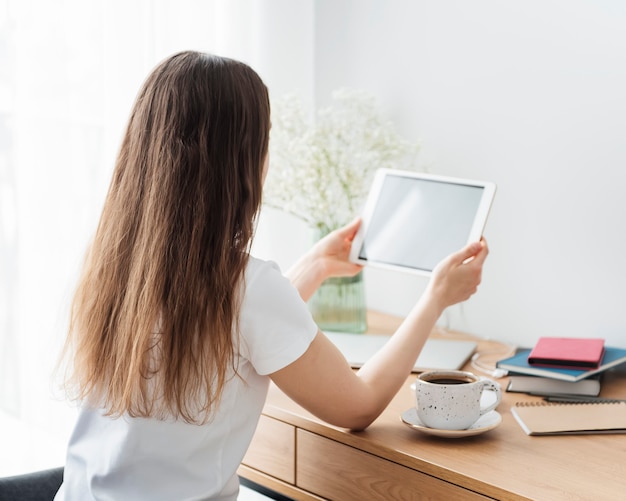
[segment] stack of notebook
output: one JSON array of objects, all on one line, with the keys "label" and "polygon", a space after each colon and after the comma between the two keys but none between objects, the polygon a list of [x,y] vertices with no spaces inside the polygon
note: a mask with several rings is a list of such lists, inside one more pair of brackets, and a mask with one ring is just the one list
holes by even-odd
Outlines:
[{"label": "stack of notebook", "polygon": [[605,371],[626,362],[626,349],[605,346],[603,338],[562,338],[542,337],[532,349],[518,351],[516,355],[497,362],[497,367],[506,370],[510,374],[508,391],[515,391],[543,395],[580,395],[597,396],[600,390],[600,376]]},{"label": "stack of notebook", "polygon": [[626,433],[626,401],[599,398],[601,376],[607,369],[615,367],[626,362],[626,349],[605,346],[604,340],[596,338],[552,338],[544,337],[531,349],[519,351],[515,356],[497,362],[497,367],[508,371],[509,377],[508,391],[542,395],[547,402],[519,402],[511,408],[511,412],[524,431],[529,435],[560,435],[602,433]]}]

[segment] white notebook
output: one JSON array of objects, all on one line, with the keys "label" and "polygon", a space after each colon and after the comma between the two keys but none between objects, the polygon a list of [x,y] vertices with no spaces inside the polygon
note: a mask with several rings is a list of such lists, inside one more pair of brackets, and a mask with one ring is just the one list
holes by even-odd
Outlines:
[{"label": "white notebook", "polygon": [[[452,339],[436,339],[428,338],[413,368],[413,372],[420,372],[437,369],[458,370],[464,366],[475,351],[477,346],[477,342]],[[336,345],[353,368],[359,368],[392,337],[388,335],[362,334],[353,334],[349,333],[325,331],[326,336]]]}]

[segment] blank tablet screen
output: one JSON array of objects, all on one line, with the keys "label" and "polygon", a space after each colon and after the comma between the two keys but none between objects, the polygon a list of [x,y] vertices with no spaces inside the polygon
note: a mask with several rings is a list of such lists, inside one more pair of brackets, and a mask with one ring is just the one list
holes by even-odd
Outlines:
[{"label": "blank tablet screen", "polygon": [[358,253],[358,258],[363,261],[374,262],[429,272],[445,257],[465,246],[468,242],[483,195],[485,187],[466,184],[459,184],[427,179],[389,175],[384,178],[374,209],[369,220],[362,244]]}]

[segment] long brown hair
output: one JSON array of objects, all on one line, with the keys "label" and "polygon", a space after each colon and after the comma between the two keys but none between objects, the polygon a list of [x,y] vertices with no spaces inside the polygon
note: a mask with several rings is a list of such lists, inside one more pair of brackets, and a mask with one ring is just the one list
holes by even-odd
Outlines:
[{"label": "long brown hair", "polygon": [[217,404],[229,375],[235,373],[236,335],[243,279],[256,218],[261,202],[263,167],[268,148],[270,117],[268,91],[258,75],[244,63],[195,52],[183,52],[169,57],[156,67],[145,82],[134,104],[95,237],[73,300],[69,331],[64,353],[74,363],[66,384],[76,398],[94,400],[112,416],[173,417],[196,423],[207,421]]}]

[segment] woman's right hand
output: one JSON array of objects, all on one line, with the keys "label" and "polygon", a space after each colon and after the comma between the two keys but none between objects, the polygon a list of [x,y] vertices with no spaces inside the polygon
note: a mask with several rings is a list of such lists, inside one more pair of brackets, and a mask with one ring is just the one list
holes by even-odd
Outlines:
[{"label": "woman's right hand", "polygon": [[475,293],[481,281],[483,265],[489,251],[485,240],[481,238],[481,241],[469,244],[462,249],[452,254],[443,260],[436,266],[428,286],[427,291],[442,311],[447,307],[466,300]]}]

